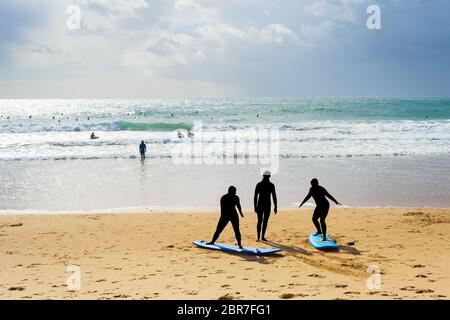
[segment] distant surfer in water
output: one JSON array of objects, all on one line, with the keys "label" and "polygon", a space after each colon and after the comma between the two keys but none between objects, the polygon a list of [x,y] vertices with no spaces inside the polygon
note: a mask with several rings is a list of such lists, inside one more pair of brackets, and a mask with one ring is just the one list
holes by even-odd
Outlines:
[{"label": "distant surfer in water", "polygon": [[218,223],[217,227],[211,242],[206,244],[210,245],[214,244],[217,240],[222,232],[229,222],[231,222],[239,248],[243,248],[241,244],[241,234],[239,228],[239,218],[236,209],[237,208],[241,216],[244,217],[241,207],[239,198],[236,194],[236,188],[233,186],[229,186],[228,193],[223,196],[220,201],[221,209],[221,216]]},{"label": "distant surfer in water", "polygon": [[90,139],[95,140],[93,139],[98,139],[99,137],[94,134],[96,133],[92,132],[90,138]]},{"label": "distant surfer in water", "polygon": [[326,242],[326,236],[327,228],[325,220],[328,214],[330,206],[327,197],[337,204],[337,205],[341,205],[333,196],[329,194],[327,190],[323,187],[319,185],[318,179],[315,178],[311,180],[311,187],[309,192],[299,207],[301,207],[312,197],[316,204],[312,220],[318,232],[314,235],[322,235],[322,240]]},{"label": "distant surfer in water", "polygon": [[271,213],[271,197],[273,198],[274,208],[274,213],[277,214],[277,198],[274,184],[270,182],[271,172],[266,170],[263,175],[263,179],[256,186],[254,196],[254,210],[258,217],[257,228],[257,242],[261,239],[264,241],[268,241],[265,237],[267,227],[269,218]]},{"label": "distant surfer in water", "polygon": [[145,159],[146,157],[146,145],[143,140],[142,142],[141,140],[141,143],[139,147],[140,155],[141,155],[141,159]]}]

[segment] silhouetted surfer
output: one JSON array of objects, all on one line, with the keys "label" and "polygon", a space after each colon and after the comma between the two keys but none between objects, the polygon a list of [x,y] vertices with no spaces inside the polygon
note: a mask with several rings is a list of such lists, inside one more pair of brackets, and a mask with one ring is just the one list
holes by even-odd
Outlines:
[{"label": "silhouetted surfer", "polygon": [[244,217],[241,207],[239,198],[236,194],[236,188],[233,186],[229,186],[228,193],[223,196],[220,201],[221,209],[221,215],[215,232],[212,241],[206,244],[214,244],[217,240],[222,232],[229,222],[231,222],[234,230],[236,239],[238,243],[238,245],[242,250],[241,240],[241,236],[239,228],[239,218],[236,210],[236,206],[241,216]]},{"label": "silhouetted surfer", "polygon": [[[319,185],[318,180],[314,178],[310,181],[312,186],[308,194],[300,205],[301,208],[312,196],[316,204],[312,220],[317,230],[316,235],[323,235],[323,241],[326,241],[326,236],[327,228],[325,220],[328,214],[330,206],[327,197],[333,201],[338,205],[341,205],[333,196],[328,193],[326,189]],[[318,222],[320,218],[320,223]]]},{"label": "silhouetted surfer", "polygon": [[142,142],[141,140],[141,143],[139,147],[140,155],[141,155],[141,159],[145,159],[146,157],[146,145],[143,140]]},{"label": "silhouetted surfer", "polygon": [[271,174],[269,171],[265,171],[263,175],[263,180],[256,185],[254,196],[254,210],[257,214],[258,218],[257,227],[257,232],[258,242],[261,238],[263,241],[267,241],[265,235],[268,223],[269,218],[271,213],[271,197],[273,197],[274,209],[274,213],[277,214],[277,198],[274,184],[270,180]]}]

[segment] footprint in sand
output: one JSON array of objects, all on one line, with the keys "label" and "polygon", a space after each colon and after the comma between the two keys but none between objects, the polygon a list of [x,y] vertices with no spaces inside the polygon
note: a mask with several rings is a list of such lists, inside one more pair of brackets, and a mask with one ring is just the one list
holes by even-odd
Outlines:
[{"label": "footprint in sand", "polygon": [[437,295],[433,295],[430,297],[435,298],[446,298],[446,296],[444,295],[439,295],[441,294]]},{"label": "footprint in sand", "polygon": [[10,227],[19,227],[23,226],[23,223],[16,223],[18,224],[12,224],[8,226]]},{"label": "footprint in sand", "polygon": [[397,294],[389,293],[383,293],[380,295],[388,297],[394,297],[399,296]]},{"label": "footprint in sand", "polygon": [[11,287],[7,290],[12,291],[23,291],[26,289],[23,287]]},{"label": "footprint in sand", "polygon": [[426,266],[425,265],[417,264],[412,266],[414,268],[425,268]]},{"label": "footprint in sand", "polygon": [[317,274],[311,274],[309,275],[308,276],[308,277],[323,278],[325,278],[325,276]]},{"label": "footprint in sand", "polygon": [[233,296],[229,294],[226,294],[226,295],[219,297],[218,300],[234,300],[237,299]]},{"label": "footprint in sand", "polygon": [[416,274],[416,278],[429,278],[427,276],[422,274],[418,274],[417,276]]},{"label": "footprint in sand", "polygon": [[340,284],[335,285],[336,288],[344,288],[348,287],[348,285]]},{"label": "footprint in sand", "polygon": [[344,292],[344,294],[349,295],[355,295],[353,294],[359,295],[360,293],[361,292],[353,291],[346,291],[348,292]]},{"label": "footprint in sand", "polygon": [[419,289],[414,292],[420,294],[427,293],[433,293],[434,291],[430,289]]},{"label": "footprint in sand", "polygon": [[280,298],[283,299],[291,299],[295,297],[295,295],[291,293],[287,293],[280,295]]},{"label": "footprint in sand", "polygon": [[400,290],[407,291],[414,291],[417,289],[413,286],[408,286],[400,288]]}]

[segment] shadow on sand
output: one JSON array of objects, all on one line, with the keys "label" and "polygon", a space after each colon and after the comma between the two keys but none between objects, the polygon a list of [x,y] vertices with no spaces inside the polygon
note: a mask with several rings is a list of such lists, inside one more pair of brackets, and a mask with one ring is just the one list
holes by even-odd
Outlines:
[{"label": "shadow on sand", "polygon": [[361,251],[354,247],[348,246],[339,246],[339,249],[345,253],[353,255],[360,255],[361,253]]},{"label": "shadow on sand", "polygon": [[275,259],[283,258],[285,256],[279,253],[275,253],[268,255],[252,255],[240,253],[226,252],[221,251],[223,252],[222,253],[230,255],[239,257],[249,262],[255,262],[263,264],[271,264],[270,260]]},{"label": "shadow on sand", "polygon": [[297,253],[310,256],[313,254],[311,253],[306,250],[305,249],[293,246],[290,246],[274,242],[270,241],[262,241],[262,242],[277,248],[279,248],[287,252],[292,253]]}]

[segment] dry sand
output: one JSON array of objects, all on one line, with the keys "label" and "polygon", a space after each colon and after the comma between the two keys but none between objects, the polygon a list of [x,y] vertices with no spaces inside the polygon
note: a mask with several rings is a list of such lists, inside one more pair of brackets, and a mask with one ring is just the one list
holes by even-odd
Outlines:
[{"label": "dry sand", "polygon": [[[196,239],[209,240],[216,226],[218,214],[196,213],[165,213],[98,215],[13,215],[0,217],[0,299],[257,299],[450,299],[450,246],[449,242],[450,220],[450,209],[332,209],[328,219],[330,235],[336,239],[342,250],[334,253],[324,253],[313,249],[307,242],[307,236],[313,229],[311,222],[311,210],[283,211],[271,218],[267,237],[285,251],[269,258],[221,253],[196,248],[190,243]],[[244,245],[266,247],[269,245],[255,242],[255,214],[248,211],[241,223]],[[78,265],[81,271],[81,290],[69,291],[66,285],[68,265]],[[367,279],[371,276],[367,270],[371,264],[381,269],[381,289],[368,290]],[[235,243],[232,229],[229,225],[219,240],[223,242]]]}]

